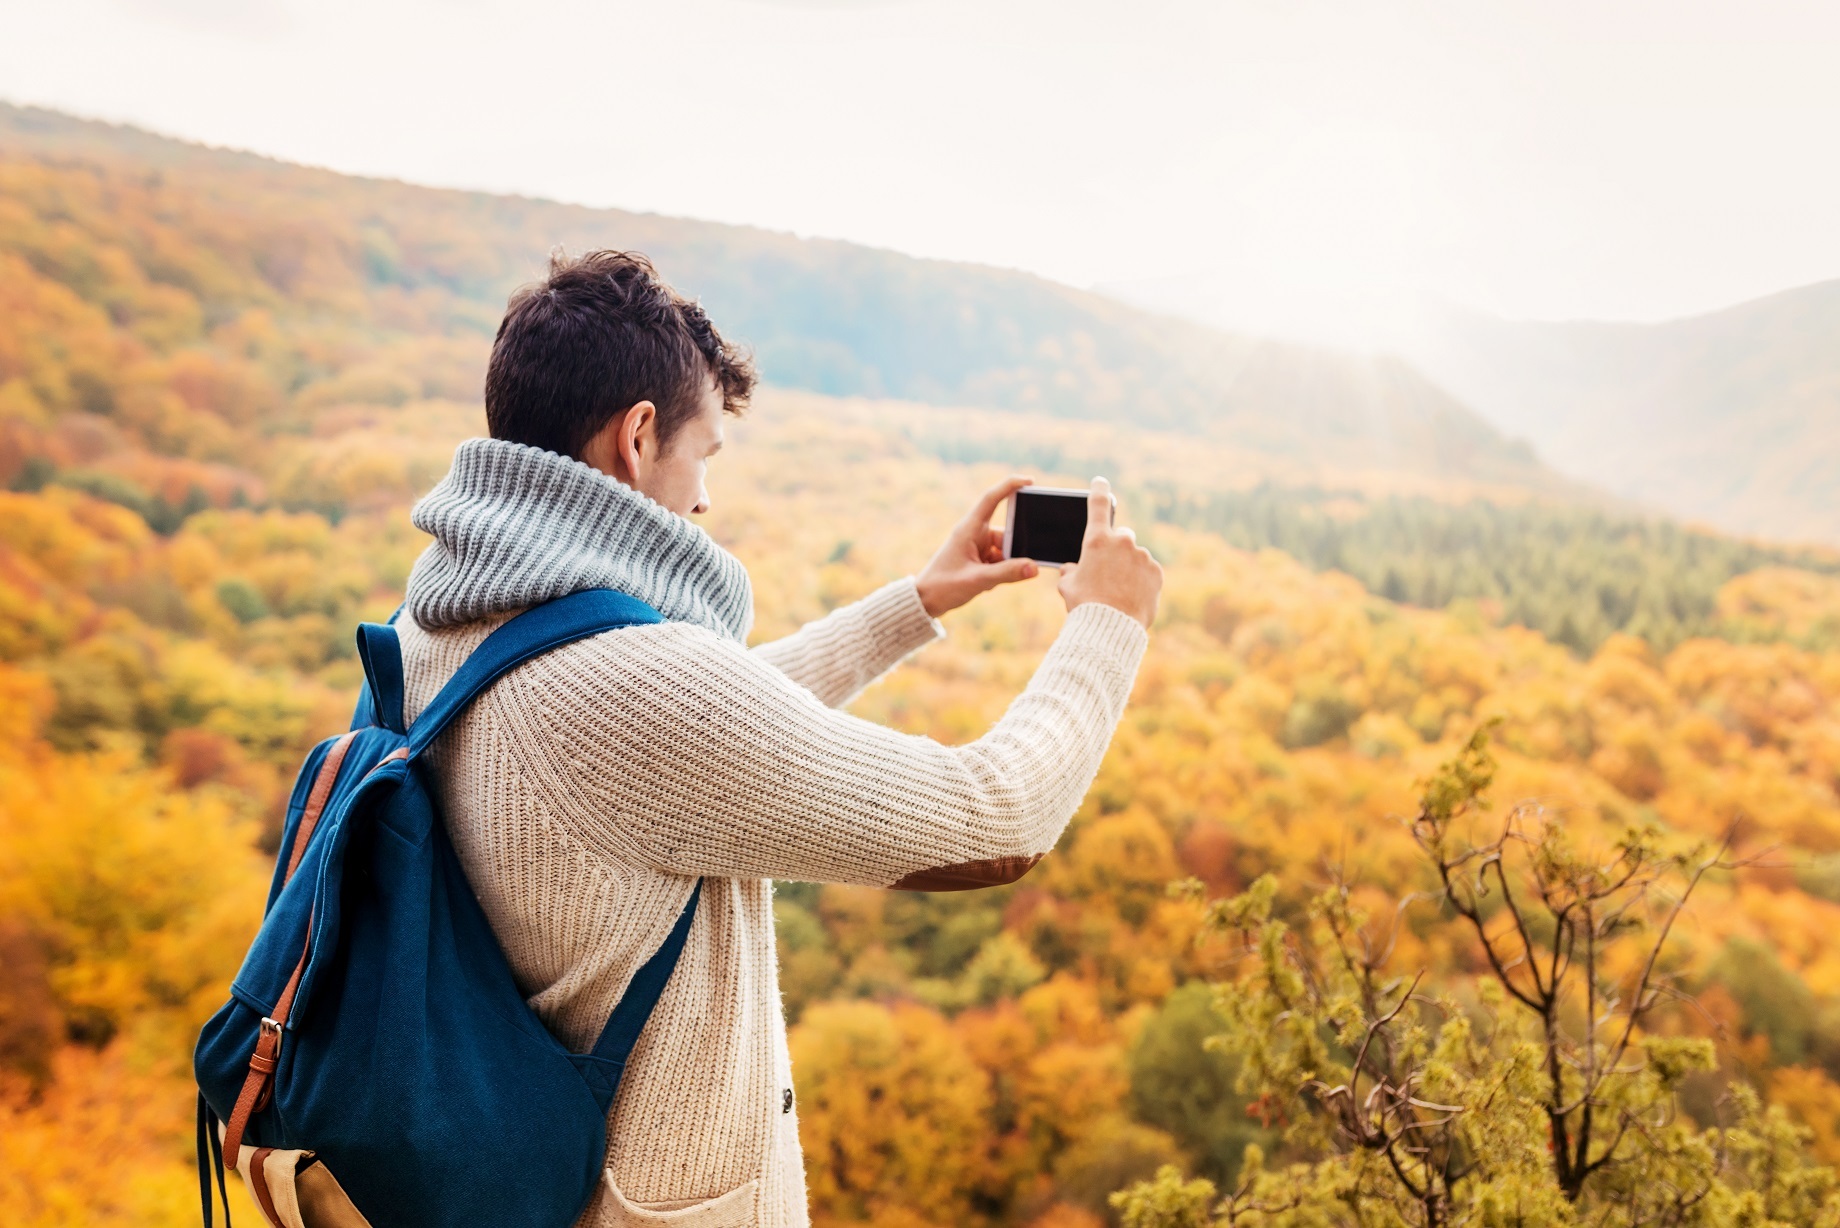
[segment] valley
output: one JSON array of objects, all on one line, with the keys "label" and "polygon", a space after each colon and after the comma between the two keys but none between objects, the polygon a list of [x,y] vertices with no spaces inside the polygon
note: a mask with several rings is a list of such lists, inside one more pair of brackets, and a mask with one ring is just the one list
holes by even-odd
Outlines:
[{"label": "valley", "polygon": [[[1409,822],[1429,781],[1485,727],[1497,765],[1488,818],[1517,807],[1597,851],[1641,833],[1672,858],[1732,831],[1754,866],[1708,875],[1664,947],[1671,997],[1642,1040],[1702,1044],[1713,1064],[1681,1075],[1662,1141],[1711,1156],[1735,1095],[1770,1105],[1796,1164],[1840,1165],[1840,1158],[1840,735],[1840,559],[1824,548],[1738,539],[1656,518],[1558,473],[1405,363],[1237,338],[1163,320],[1031,278],[697,223],[363,181],[8,107],[0,112],[0,915],[0,1203],[20,1225],[189,1225],[197,1215],[188,1053],[257,924],[287,785],[310,745],[345,726],[359,679],[351,628],[391,612],[422,542],[406,510],[444,471],[456,441],[483,431],[478,385],[504,294],[556,243],[640,246],[758,351],[769,382],[712,472],[711,533],[750,568],[765,640],[916,569],[978,490],[1016,468],[1063,483],[1104,471],[1168,576],[1162,615],[1113,751],[1058,850],[1018,884],[985,892],[926,896],[792,882],[775,886],[782,970],[814,1217],[822,1225],[1094,1227],[1119,1222],[1108,1195],[1167,1166],[1230,1186],[1254,1143],[1270,1167],[1316,1160],[1289,1116],[1245,1091],[1240,1057],[1201,1044],[1227,1027],[1208,986],[1249,984],[1250,965],[1205,942],[1205,900],[1231,900],[1269,876],[1270,908],[1302,928],[1331,880],[1372,917],[1398,915],[1387,970],[1483,1017],[1486,957],[1439,903]],[[859,715],[951,743],[977,738],[1025,683],[1060,625],[1059,598],[1039,579],[950,615],[947,637],[860,697]],[[1736,1167],[1718,1171],[1737,1199],[1756,1179]]]}]

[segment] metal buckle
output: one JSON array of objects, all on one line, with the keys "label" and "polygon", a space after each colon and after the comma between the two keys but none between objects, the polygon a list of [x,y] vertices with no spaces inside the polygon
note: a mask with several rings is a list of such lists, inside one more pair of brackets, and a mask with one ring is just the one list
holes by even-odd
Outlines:
[{"label": "metal buckle", "polygon": [[259,1037],[273,1035],[275,1039],[276,1051],[278,1052],[284,1033],[284,1024],[270,1017],[263,1017],[259,1023]]}]

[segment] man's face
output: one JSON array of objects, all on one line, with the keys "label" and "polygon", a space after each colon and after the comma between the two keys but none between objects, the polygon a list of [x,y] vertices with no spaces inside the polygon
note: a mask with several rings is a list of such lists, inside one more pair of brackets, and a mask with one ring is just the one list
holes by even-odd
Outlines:
[{"label": "man's face", "polygon": [[706,484],[708,462],[724,444],[723,394],[713,380],[702,396],[696,412],[671,439],[638,484],[640,490],[665,508],[684,516],[707,513],[711,503]]}]

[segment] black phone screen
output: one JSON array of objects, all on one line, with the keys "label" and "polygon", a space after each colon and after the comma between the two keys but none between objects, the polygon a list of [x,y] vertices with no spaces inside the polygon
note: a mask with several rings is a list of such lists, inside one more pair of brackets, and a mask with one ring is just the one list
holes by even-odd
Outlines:
[{"label": "black phone screen", "polygon": [[1014,519],[1010,534],[1010,556],[1017,558],[1028,558],[1043,563],[1060,564],[1078,562],[1088,518],[1088,497],[1084,492],[1067,494],[1024,489],[1016,493],[1013,511]]}]

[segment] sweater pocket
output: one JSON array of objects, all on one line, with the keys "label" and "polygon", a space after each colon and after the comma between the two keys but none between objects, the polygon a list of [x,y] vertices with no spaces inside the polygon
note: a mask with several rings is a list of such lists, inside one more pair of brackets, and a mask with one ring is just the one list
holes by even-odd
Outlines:
[{"label": "sweater pocket", "polygon": [[702,1201],[640,1204],[629,1201],[613,1180],[609,1171],[603,1178],[609,1197],[603,1201],[603,1224],[615,1228],[753,1228],[758,1222],[757,1194],[760,1182],[756,1179],[714,1198]]}]

